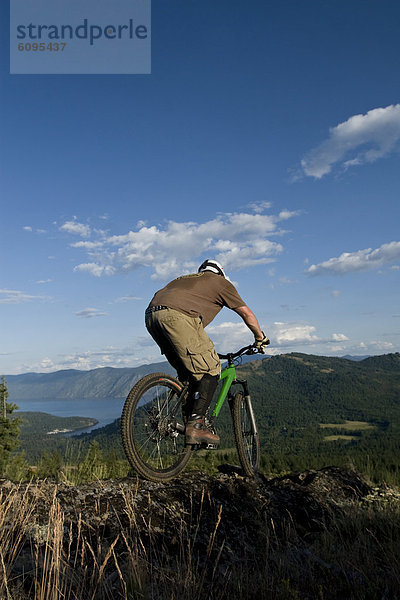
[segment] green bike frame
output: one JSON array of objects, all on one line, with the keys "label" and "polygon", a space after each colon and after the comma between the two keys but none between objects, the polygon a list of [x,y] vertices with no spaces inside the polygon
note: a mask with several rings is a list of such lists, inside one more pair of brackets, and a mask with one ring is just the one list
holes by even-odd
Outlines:
[{"label": "green bike frame", "polygon": [[232,384],[236,379],[236,373],[234,365],[229,365],[222,371],[220,377],[220,381],[224,380],[224,382],[216,403],[213,413],[212,412],[212,417],[216,418],[220,411],[225,400],[229,390]]}]

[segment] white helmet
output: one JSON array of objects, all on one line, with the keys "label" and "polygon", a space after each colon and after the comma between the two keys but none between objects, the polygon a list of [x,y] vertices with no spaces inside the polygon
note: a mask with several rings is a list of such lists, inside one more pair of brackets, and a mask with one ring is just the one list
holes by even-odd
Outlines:
[{"label": "white helmet", "polygon": [[226,279],[226,276],[223,268],[221,264],[216,261],[212,259],[206,259],[200,266],[198,269],[198,273],[206,271],[209,271],[222,276]]}]

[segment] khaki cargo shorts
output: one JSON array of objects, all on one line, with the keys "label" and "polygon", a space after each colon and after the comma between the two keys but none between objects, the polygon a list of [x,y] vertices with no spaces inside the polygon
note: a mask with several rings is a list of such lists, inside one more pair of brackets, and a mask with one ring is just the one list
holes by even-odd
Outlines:
[{"label": "khaki cargo shorts", "polygon": [[206,374],[216,376],[220,374],[221,370],[220,360],[212,342],[206,333],[202,324],[201,318],[190,317],[173,309],[166,308],[145,315],[145,324],[150,334],[159,346],[161,351],[176,370],[180,379],[184,379],[188,372],[194,379],[199,380]]}]

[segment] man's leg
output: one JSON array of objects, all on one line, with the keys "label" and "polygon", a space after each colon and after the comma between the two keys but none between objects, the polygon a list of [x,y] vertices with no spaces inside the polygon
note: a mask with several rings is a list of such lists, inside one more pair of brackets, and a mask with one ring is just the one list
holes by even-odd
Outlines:
[{"label": "man's leg", "polygon": [[178,339],[174,338],[174,348],[178,346],[180,353],[180,358],[190,375],[190,379],[188,399],[184,411],[184,419],[187,420],[185,432],[185,440],[187,444],[203,444],[218,445],[220,440],[218,435],[212,432],[205,424],[205,418],[206,412],[213,398],[220,376],[220,361],[212,342],[204,330],[200,319],[195,319],[184,316],[174,334],[178,331]]},{"label": "man's leg", "polygon": [[205,414],[211,402],[219,380],[219,375],[213,375],[205,374],[199,382],[191,403],[190,412],[185,432],[185,440],[186,444],[207,444],[218,445],[220,440],[218,436],[207,428],[205,424]]},{"label": "man's leg", "polygon": [[186,442],[193,444],[203,443],[218,444],[220,438],[205,427],[204,417],[211,401],[219,380],[220,370],[220,361],[212,343],[205,331],[199,318],[192,318],[170,309],[153,313],[146,323],[149,332],[161,348],[162,352],[177,371],[179,377],[184,376],[189,382],[189,391],[187,403],[183,410],[184,419],[187,420]]},{"label": "man's leg", "polygon": [[166,329],[163,325],[164,320],[171,321],[173,322],[170,312],[163,311],[162,315],[158,312],[152,313],[146,315],[145,324],[149,333],[159,347],[162,355],[164,355],[172,367],[176,370],[178,378],[180,381],[185,383],[190,382],[190,373],[179,356],[170,337],[167,333]]}]

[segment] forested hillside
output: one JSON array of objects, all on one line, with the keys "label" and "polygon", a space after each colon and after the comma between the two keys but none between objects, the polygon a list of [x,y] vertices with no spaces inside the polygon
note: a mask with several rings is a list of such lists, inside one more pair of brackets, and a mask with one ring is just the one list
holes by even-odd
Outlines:
[{"label": "forested hillside", "polygon": [[340,419],[384,421],[400,417],[400,353],[368,358],[360,362],[355,362],[340,358],[317,356],[294,353],[274,357],[260,362],[250,363],[239,368],[238,372],[249,380],[252,394],[258,403],[258,408],[262,416],[268,420],[269,425],[294,425],[303,426],[312,423],[329,422]]},{"label": "forested hillside", "polygon": [[[381,476],[389,480],[397,480],[399,476],[400,436],[400,353],[368,358],[359,362],[338,358],[317,356],[294,353],[251,362],[238,367],[238,375],[248,380],[260,434],[262,450],[262,466],[268,472],[276,474],[288,470],[310,468],[320,468],[328,464],[347,465],[353,462],[363,471],[377,478]],[[96,439],[102,447],[116,448],[120,445],[118,423],[80,438]],[[221,448],[229,449],[234,446],[229,410],[226,402],[217,422],[217,429],[221,437]]]},{"label": "forested hillside", "polygon": [[270,360],[243,366],[240,371],[250,382],[263,448],[264,467],[275,472],[300,468],[306,464],[307,468],[319,465],[333,464],[344,465],[352,462],[365,472],[390,479],[399,477],[400,436],[400,353],[371,357],[359,362],[336,358],[294,354],[272,357]]},{"label": "forested hillside", "polygon": [[[248,380],[260,433],[262,452],[262,468],[267,472],[275,474],[294,469],[320,468],[328,464],[347,465],[352,462],[365,473],[377,478],[381,476],[393,482],[400,478],[399,463],[400,447],[400,353],[371,357],[359,362],[345,359],[292,353],[245,363],[237,368],[238,375]],[[22,436],[22,445],[30,460],[37,460],[44,448],[49,452],[56,448],[62,454],[67,444],[71,455],[73,445],[78,444],[80,456],[95,440],[105,454],[111,450],[123,457],[118,420],[111,425],[77,437],[67,439],[60,436]],[[227,454],[234,446],[229,408],[226,402],[216,424],[221,440],[221,450],[209,454],[207,461],[227,460]],[[157,370],[161,365],[150,365],[147,370]],[[104,369],[103,377],[110,370]]]}]

